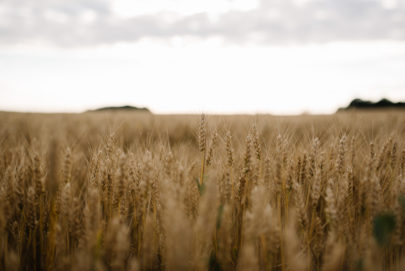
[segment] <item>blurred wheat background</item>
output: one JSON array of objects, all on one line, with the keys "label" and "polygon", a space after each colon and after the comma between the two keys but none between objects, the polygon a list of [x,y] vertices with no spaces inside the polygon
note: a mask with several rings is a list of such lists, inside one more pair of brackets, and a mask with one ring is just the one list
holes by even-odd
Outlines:
[{"label": "blurred wheat background", "polygon": [[175,116],[154,115],[143,113],[28,114],[0,113],[0,270],[403,270],[405,230],[405,115],[397,110],[382,113],[364,112],[345,112],[327,116],[278,117],[265,115],[247,116]]}]

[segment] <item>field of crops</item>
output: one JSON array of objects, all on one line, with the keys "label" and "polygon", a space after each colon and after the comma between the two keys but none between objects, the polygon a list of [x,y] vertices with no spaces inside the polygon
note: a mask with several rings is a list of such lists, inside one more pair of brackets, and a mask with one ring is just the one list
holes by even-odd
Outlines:
[{"label": "field of crops", "polygon": [[303,116],[280,117],[264,115],[244,116],[155,115],[147,113],[102,112],[79,114],[34,114],[0,113],[0,270],[292,270],[405,270],[405,113],[400,111],[382,112],[347,112],[326,116]]}]

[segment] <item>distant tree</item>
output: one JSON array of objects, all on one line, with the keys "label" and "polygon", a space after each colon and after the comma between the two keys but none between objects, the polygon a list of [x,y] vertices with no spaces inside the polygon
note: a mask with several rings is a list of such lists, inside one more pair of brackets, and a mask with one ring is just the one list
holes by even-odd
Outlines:
[{"label": "distant tree", "polygon": [[92,110],[87,111],[89,112],[93,112],[108,111],[139,111],[146,112],[150,113],[151,112],[148,108],[144,107],[134,107],[136,106],[124,105],[126,106],[122,106],[112,107],[114,106],[108,107],[104,107]]},{"label": "distant tree", "polygon": [[343,108],[340,108],[338,111],[350,110],[355,109],[386,109],[390,108],[405,109],[405,102],[399,102],[395,103],[385,98],[381,99],[380,101],[376,102],[375,103],[367,100],[364,100],[357,98],[353,100],[352,100],[348,106]]}]

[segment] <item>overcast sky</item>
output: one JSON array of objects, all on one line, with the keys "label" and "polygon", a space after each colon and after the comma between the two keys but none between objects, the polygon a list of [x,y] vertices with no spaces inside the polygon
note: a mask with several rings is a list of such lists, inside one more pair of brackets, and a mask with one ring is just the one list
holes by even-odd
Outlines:
[{"label": "overcast sky", "polygon": [[292,114],[304,112],[329,113],[346,104],[354,97],[376,100],[385,97],[397,100],[405,100],[405,0],[34,0],[0,0],[0,110],[35,111],[80,111],[101,106],[129,104],[148,107],[156,113],[260,113]]}]

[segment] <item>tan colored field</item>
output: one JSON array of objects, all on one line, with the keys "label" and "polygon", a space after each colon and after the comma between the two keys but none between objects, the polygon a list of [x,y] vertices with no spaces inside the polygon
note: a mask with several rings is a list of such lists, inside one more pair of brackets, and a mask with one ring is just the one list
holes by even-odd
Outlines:
[{"label": "tan colored field", "polygon": [[163,116],[138,113],[92,113],[72,115],[55,115],[0,113],[0,270],[382,270],[405,270],[405,112],[392,111],[381,113],[343,113],[327,116],[276,117],[268,116]]}]

